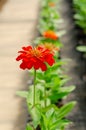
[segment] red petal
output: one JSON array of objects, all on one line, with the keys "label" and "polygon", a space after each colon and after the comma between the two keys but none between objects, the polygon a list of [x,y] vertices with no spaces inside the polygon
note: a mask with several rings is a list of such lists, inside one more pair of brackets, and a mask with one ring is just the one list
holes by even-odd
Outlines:
[{"label": "red petal", "polygon": [[32,46],[28,46],[26,47],[22,47],[23,50],[27,51],[32,49]]},{"label": "red petal", "polygon": [[46,64],[42,63],[41,65],[41,69],[42,71],[46,71],[47,69],[47,68]]},{"label": "red petal", "polygon": [[40,60],[35,57],[32,59],[34,59],[33,62],[34,69],[36,69],[36,70],[40,68]]},{"label": "red petal", "polygon": [[27,68],[30,69],[33,67],[33,63],[32,62],[28,62],[27,64]]},{"label": "red petal", "polygon": [[55,61],[52,54],[48,54],[45,58],[45,60],[51,67],[55,62]]},{"label": "red petal", "polygon": [[21,70],[22,69],[26,69],[26,65],[23,61],[20,65]]},{"label": "red petal", "polygon": [[20,55],[15,59],[18,61],[22,59],[22,55]]}]

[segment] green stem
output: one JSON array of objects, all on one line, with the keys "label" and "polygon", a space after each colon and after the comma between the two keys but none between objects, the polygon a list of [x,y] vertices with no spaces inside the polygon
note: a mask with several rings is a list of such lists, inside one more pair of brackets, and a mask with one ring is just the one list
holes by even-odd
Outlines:
[{"label": "green stem", "polygon": [[46,101],[46,86],[44,84],[44,104],[45,108],[47,104]]},{"label": "green stem", "polygon": [[33,107],[35,104],[35,91],[36,87],[35,89],[36,81],[36,70],[34,68],[34,80],[33,93]]}]

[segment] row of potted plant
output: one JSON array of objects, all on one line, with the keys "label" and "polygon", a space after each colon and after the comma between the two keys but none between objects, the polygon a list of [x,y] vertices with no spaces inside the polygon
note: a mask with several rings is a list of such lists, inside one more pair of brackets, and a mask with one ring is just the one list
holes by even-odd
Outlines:
[{"label": "row of potted plant", "polygon": [[72,121],[67,120],[66,118],[67,114],[71,111],[75,104],[75,100],[65,104],[62,104],[62,99],[66,99],[67,95],[72,92],[75,88],[74,86],[65,86],[66,82],[70,79],[68,76],[63,74],[63,70],[61,66],[65,64],[64,60],[60,59],[59,54],[60,56],[60,48],[62,47],[62,43],[60,42],[59,37],[57,33],[58,32],[57,23],[59,23],[60,19],[60,17],[58,13],[57,12],[57,0],[44,0],[42,1],[41,2],[41,7],[39,23],[38,29],[39,33],[39,37],[38,37],[34,40],[34,44],[22,47],[17,58],[16,59],[17,61],[21,60],[20,68],[24,70],[26,69],[29,70],[29,75],[33,75],[33,84],[28,87],[28,91],[18,91],[17,94],[22,97],[26,99],[26,101],[29,113],[30,113],[30,117],[31,121],[27,123],[26,130],[64,130],[67,125]]},{"label": "row of potted plant", "polygon": [[[86,36],[86,0],[73,0],[74,5],[75,15],[74,13],[75,22],[78,26],[78,27],[82,29],[82,31],[80,30],[82,33],[82,34]],[[86,45],[81,45],[77,47],[77,51],[78,50],[82,52],[85,52],[86,54]],[[86,55],[85,53],[85,57],[86,59]]]}]

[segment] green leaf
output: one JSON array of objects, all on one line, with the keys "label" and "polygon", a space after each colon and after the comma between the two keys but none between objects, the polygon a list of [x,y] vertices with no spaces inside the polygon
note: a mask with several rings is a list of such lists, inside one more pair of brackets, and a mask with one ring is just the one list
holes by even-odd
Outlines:
[{"label": "green leaf", "polygon": [[86,46],[78,46],[77,49],[78,51],[85,52],[86,54]]},{"label": "green leaf", "polygon": [[35,104],[34,108],[32,108],[31,113],[31,115],[33,120],[33,124],[35,128],[37,127],[40,121],[41,115],[40,111],[39,110]]},{"label": "green leaf", "polygon": [[64,84],[66,83],[72,78],[67,77],[66,78],[61,80],[60,86],[66,85]]},{"label": "green leaf", "polygon": [[75,86],[71,85],[73,86],[64,87],[60,87],[59,90],[61,92],[65,92],[69,93],[73,91],[75,88]]},{"label": "green leaf", "polygon": [[79,20],[83,20],[83,16],[79,14],[75,14],[74,17],[74,18]]},{"label": "green leaf", "polygon": [[57,111],[59,111],[59,108],[56,108],[58,107],[54,104],[50,104],[49,106],[45,106],[47,107],[43,109],[43,112],[47,112],[48,111],[52,108]]},{"label": "green leaf", "polygon": [[55,122],[55,123],[52,124],[50,128],[52,128],[49,130],[55,130],[56,128],[60,128],[60,130],[62,126],[63,127],[69,124],[71,122],[65,119],[64,120],[60,120]]},{"label": "green leaf", "polygon": [[57,120],[56,121],[52,123],[50,128],[52,128],[49,130],[53,130],[57,128],[60,129],[66,125],[67,125],[71,122],[65,119],[63,119],[73,108],[75,104],[75,102],[70,102],[72,103],[69,103],[64,106],[58,110],[57,108]]},{"label": "green leaf", "polygon": [[73,101],[69,103],[68,103],[62,107],[60,109],[57,115],[58,120],[59,120],[65,117],[73,108],[76,103],[77,102]]},{"label": "green leaf", "polygon": [[16,94],[21,97],[26,98],[27,98],[28,94],[28,92],[26,91],[17,91]]},{"label": "green leaf", "polygon": [[[29,104],[32,104],[33,107],[33,85],[32,85],[30,86],[29,87],[29,93],[27,99],[27,103],[29,107]],[[40,100],[40,92],[37,88],[35,91],[35,103],[38,104],[39,104]],[[41,87],[41,86],[40,85],[40,87]]]},{"label": "green leaf", "polygon": [[26,130],[33,130],[32,126],[31,126],[28,124],[27,123]]},{"label": "green leaf", "polygon": [[54,110],[55,109],[51,108],[46,112],[46,117],[50,118],[54,112]]},{"label": "green leaf", "polygon": [[46,114],[41,113],[42,118],[41,121],[41,126],[43,130],[47,130],[48,126],[48,120],[46,116],[44,115]]},{"label": "green leaf", "polygon": [[39,123],[40,117],[40,112],[38,108],[39,106],[40,108],[39,102],[40,104],[40,92],[36,87],[35,94],[35,104],[33,107],[33,84],[31,87],[30,85],[29,92],[27,99],[27,102],[28,110],[31,115],[33,122],[34,127],[36,128]]},{"label": "green leaf", "polygon": [[62,98],[66,96],[75,89],[75,86],[71,86],[67,87],[58,87],[57,89],[53,89],[49,97],[50,97],[50,98],[53,103],[57,102],[57,100]]}]

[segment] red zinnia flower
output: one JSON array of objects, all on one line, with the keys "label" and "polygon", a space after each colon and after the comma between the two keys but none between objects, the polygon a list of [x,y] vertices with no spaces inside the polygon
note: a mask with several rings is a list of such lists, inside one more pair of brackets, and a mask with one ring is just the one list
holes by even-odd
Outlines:
[{"label": "red zinnia flower", "polygon": [[54,39],[52,40],[57,40],[58,38],[59,37],[55,34],[56,33],[50,30],[45,32],[44,31],[43,35],[45,38]]},{"label": "red zinnia flower", "polygon": [[34,48],[32,46],[28,46],[26,47],[22,47],[22,50],[18,52],[21,53],[16,59],[17,61],[22,60],[22,64],[21,62],[20,67],[22,69],[31,69],[33,66],[36,70],[40,68],[41,68],[42,71],[46,71],[47,69],[46,63],[48,63],[51,67],[53,65],[55,61],[53,57],[54,55],[48,50],[43,47],[41,49],[39,46]]}]

